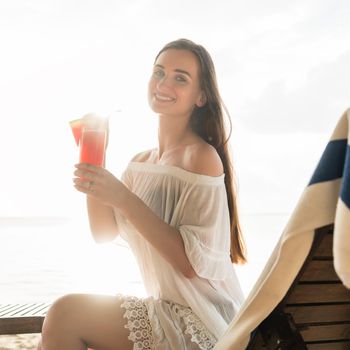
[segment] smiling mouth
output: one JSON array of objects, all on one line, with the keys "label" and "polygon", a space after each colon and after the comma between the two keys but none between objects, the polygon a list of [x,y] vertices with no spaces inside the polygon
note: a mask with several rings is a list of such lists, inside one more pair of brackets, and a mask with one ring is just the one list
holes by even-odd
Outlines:
[{"label": "smiling mouth", "polygon": [[157,100],[163,102],[171,102],[175,100],[174,98],[168,96],[160,95],[156,93],[154,95],[156,99]]}]

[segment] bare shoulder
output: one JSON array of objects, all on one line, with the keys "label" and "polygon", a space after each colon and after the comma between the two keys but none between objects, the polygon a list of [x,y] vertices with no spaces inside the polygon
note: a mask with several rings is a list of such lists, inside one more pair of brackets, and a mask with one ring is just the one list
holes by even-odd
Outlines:
[{"label": "bare shoulder", "polygon": [[192,172],[204,175],[211,176],[218,176],[222,175],[224,171],[222,162],[215,148],[207,143],[203,142],[190,147],[187,149],[184,159],[184,168]]},{"label": "bare shoulder", "polygon": [[137,154],[130,160],[133,162],[146,162],[150,160],[154,152],[154,149],[152,149],[150,150],[144,151]]}]

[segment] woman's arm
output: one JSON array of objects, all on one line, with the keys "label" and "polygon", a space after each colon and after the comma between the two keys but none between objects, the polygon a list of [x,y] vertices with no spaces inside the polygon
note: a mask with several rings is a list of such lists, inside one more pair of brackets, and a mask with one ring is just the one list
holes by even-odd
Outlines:
[{"label": "woman's arm", "polygon": [[121,212],[133,225],[140,234],[173,266],[183,274],[186,278],[192,278],[196,276],[196,274],[185,252],[184,244],[181,236],[178,230],[166,223],[161,219],[141,200],[137,196],[130,192],[126,194],[123,205],[119,206]]},{"label": "woman's arm", "polygon": [[113,208],[109,206],[103,204],[99,201],[88,195],[87,198],[87,205],[88,215],[90,226],[91,232],[93,237],[96,242],[107,242],[113,240],[119,234],[117,222],[116,222]]},{"label": "woman's arm", "polygon": [[[184,244],[180,233],[178,230],[166,223],[160,218],[139,198],[128,189],[125,185],[109,172],[106,169],[87,164],[78,164],[75,174],[78,177],[74,180],[76,188],[105,206],[117,208],[121,213],[136,229],[166,260],[186,277],[192,279],[196,274],[186,254]],[[198,163],[202,166],[200,171],[210,175],[213,171],[218,172],[217,167],[222,167],[221,162],[216,162],[216,158],[209,157],[203,154],[206,164],[210,164],[210,169],[203,169],[203,161]],[[210,158],[215,160],[210,162]]]},{"label": "woman's arm", "polygon": [[87,194],[90,225],[95,232],[93,237],[100,237],[96,240],[101,240],[105,237],[112,237],[106,232],[110,229],[115,228],[115,236],[118,231],[115,221],[112,207],[117,208],[121,213],[151,245],[155,247],[166,260],[186,277],[191,278],[196,275],[186,255],[182,238],[179,232],[174,228],[166,223],[156,215],[153,212],[143,201],[134,194],[120,181],[104,168],[95,166],[88,164],[78,164],[75,173],[74,183],[77,190]]}]

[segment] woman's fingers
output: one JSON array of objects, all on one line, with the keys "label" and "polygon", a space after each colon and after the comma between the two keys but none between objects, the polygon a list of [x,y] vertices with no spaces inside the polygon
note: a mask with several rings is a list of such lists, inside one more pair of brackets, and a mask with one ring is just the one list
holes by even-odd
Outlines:
[{"label": "woman's fingers", "polygon": [[93,182],[89,180],[88,180],[85,178],[74,178],[73,181],[74,185],[79,187],[83,189],[89,189],[90,185]]},{"label": "woman's fingers", "polygon": [[87,191],[86,187],[78,185],[79,184],[74,184],[74,186],[78,191],[86,194],[87,192]]},{"label": "woman's fingers", "polygon": [[79,178],[83,178],[87,180],[93,180],[96,176],[97,175],[88,171],[79,170],[75,170],[74,173],[75,176]]},{"label": "woman's fingers", "polygon": [[92,194],[96,189],[96,184],[99,188],[106,182],[104,179],[108,173],[106,170],[100,167],[85,163],[80,163],[75,165],[76,169],[74,172],[75,178],[73,178],[74,187],[79,191],[88,194]]},{"label": "woman's fingers", "polygon": [[79,191],[86,194],[93,194],[95,191],[95,183],[92,181],[88,181],[77,178],[75,178],[74,180],[73,178],[74,186],[78,191]]},{"label": "woman's fingers", "polygon": [[102,175],[104,169],[100,167],[85,163],[75,164],[76,170],[74,171],[74,175],[78,177],[89,179],[91,179],[93,180],[100,175]]},{"label": "woman's fingers", "polygon": [[120,201],[121,194],[125,193],[124,187],[120,181],[112,174],[107,170],[103,168],[84,163],[76,164],[76,169],[74,172],[75,178],[73,178],[74,187],[79,191],[93,197],[98,200],[107,205],[118,206]]},{"label": "woman's fingers", "polygon": [[76,164],[75,167],[80,170],[88,171],[94,173],[99,173],[104,169],[101,167],[97,166],[87,163],[78,163],[80,164]]}]

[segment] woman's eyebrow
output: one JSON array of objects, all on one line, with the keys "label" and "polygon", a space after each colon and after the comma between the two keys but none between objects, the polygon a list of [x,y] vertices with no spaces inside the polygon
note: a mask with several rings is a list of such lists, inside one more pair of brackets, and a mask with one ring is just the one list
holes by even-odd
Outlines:
[{"label": "woman's eyebrow", "polygon": [[[184,74],[190,77],[191,79],[191,74],[187,71],[180,69],[176,69],[173,71]],[[164,69],[164,66],[163,66],[159,64],[155,64],[154,67],[158,67],[159,68]]]},{"label": "woman's eyebrow", "polygon": [[191,77],[191,74],[188,72],[184,70],[180,69],[175,69],[175,71],[186,75],[190,77]]}]

